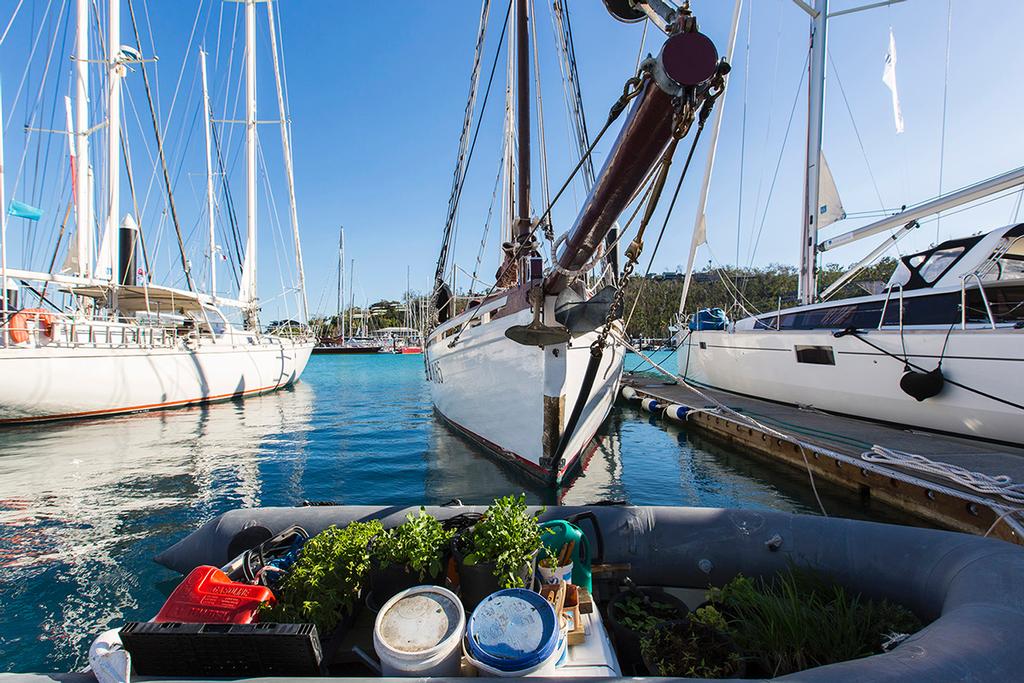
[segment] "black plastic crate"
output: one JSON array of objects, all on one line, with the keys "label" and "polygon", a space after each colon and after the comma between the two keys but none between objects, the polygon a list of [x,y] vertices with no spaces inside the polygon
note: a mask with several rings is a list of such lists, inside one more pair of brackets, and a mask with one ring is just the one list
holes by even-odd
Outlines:
[{"label": "black plastic crate", "polygon": [[316,628],[313,624],[213,624],[130,622],[120,630],[122,645],[131,654],[133,672],[139,675],[229,677],[267,675],[317,675],[321,673],[322,652]]}]

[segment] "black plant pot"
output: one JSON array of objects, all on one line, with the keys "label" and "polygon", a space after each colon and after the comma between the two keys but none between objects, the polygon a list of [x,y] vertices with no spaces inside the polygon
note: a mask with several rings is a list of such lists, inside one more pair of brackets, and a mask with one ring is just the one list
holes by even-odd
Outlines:
[{"label": "black plant pot", "polygon": [[617,606],[629,599],[635,597],[669,605],[677,612],[672,621],[685,619],[690,611],[682,601],[660,589],[654,588],[631,588],[614,595],[607,604],[605,621],[615,642],[617,655],[624,674],[633,673],[643,673],[643,671],[632,671],[637,667],[644,667],[640,646],[642,634],[623,623]]},{"label": "black plant pot", "polygon": [[[480,562],[469,566],[464,563],[465,554],[459,547],[458,536],[452,542],[452,551],[456,561],[459,577],[459,596],[467,613],[472,611],[481,601],[491,594],[502,589],[499,580],[495,575],[496,565],[492,562]],[[530,561],[524,564],[519,573],[523,581],[523,587],[532,588],[538,551],[534,553]]]},{"label": "black plant pot", "polygon": [[[726,665],[731,655],[734,655],[734,662],[723,671],[720,678],[742,678],[746,673],[746,662],[742,657],[738,647],[729,635],[703,623],[693,622],[689,618],[681,620],[661,622],[654,631],[677,631],[688,638],[694,635],[698,642],[697,651],[692,653],[694,659],[712,663]],[[642,662],[651,676],[684,677],[690,675],[687,671],[662,671],[658,663],[642,652]]]},{"label": "black plant pot", "polygon": [[382,568],[378,567],[372,568],[369,573],[369,583],[371,591],[368,601],[374,609],[378,609],[393,596],[406,589],[421,585],[444,585],[444,569],[447,557],[441,564],[442,569],[435,575],[421,577],[420,573],[404,565],[390,565]]}]

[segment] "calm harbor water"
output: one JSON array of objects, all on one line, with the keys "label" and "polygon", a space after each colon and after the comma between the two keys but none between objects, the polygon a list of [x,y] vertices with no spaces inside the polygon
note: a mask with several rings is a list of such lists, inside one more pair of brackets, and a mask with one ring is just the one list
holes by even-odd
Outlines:
[{"label": "calm harbor water", "polygon": [[[242,402],[97,420],[0,430],[0,671],[56,671],[83,668],[91,637],[126,620],[150,619],[176,583],[176,575],[152,563],[153,556],[216,514],[241,506],[297,505],[305,501],[329,501],[341,504],[437,504],[458,498],[467,503],[483,503],[508,492],[525,491],[532,502],[580,504],[612,499],[644,504],[747,507],[816,513],[818,509],[804,475],[762,463],[703,440],[626,405],[618,404],[604,430],[604,440],[581,476],[561,493],[547,492],[487,456],[434,419],[420,356],[314,356],[300,383],[287,390]],[[828,513],[862,518],[873,514],[855,498],[818,483]]]}]

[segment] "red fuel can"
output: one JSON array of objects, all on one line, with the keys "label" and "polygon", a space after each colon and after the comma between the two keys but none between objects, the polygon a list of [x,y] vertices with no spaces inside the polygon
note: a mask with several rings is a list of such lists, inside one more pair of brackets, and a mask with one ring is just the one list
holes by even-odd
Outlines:
[{"label": "red fuel can", "polygon": [[155,618],[155,622],[218,623],[247,624],[253,622],[257,609],[262,602],[275,603],[275,597],[269,588],[231,581],[220,569],[212,566],[201,566],[194,569],[171,594]]}]

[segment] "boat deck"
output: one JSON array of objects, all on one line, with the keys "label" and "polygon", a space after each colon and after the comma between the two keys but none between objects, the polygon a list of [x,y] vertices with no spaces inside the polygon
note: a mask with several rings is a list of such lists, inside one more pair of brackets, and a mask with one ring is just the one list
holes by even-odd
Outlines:
[{"label": "boat deck", "polygon": [[[1024,482],[1024,448],[914,430],[767,401],[714,390],[700,389],[708,398],[687,386],[665,383],[645,374],[626,374],[622,384],[633,388],[641,398],[654,398],[662,408],[671,403],[691,409],[682,420],[709,435],[731,443],[758,456],[786,463],[829,481],[933,523],[956,530],[990,535],[1024,545],[1024,514],[1010,514],[1023,508],[994,493],[979,492],[939,473],[926,472],[889,462],[869,462],[862,457],[876,445],[894,451],[900,451],[993,477],[1004,474],[1014,482]],[[757,423],[716,409],[715,400]],[[773,429],[792,438],[778,438]]]}]

